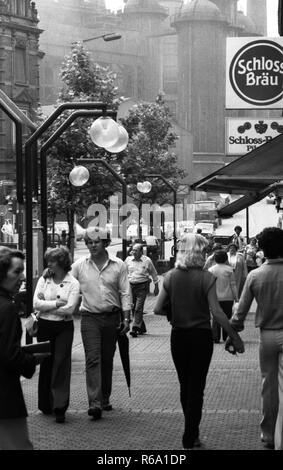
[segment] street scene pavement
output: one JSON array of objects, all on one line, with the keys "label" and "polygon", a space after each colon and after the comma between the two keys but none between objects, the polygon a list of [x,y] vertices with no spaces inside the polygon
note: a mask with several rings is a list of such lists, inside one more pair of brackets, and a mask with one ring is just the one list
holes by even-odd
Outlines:
[{"label": "street scene pavement", "polygon": [[[146,300],[144,317],[148,333],[137,338],[129,336],[130,346],[131,378],[131,397],[129,394],[118,350],[115,355],[114,364],[112,399],[113,410],[109,412],[104,411],[102,420],[92,421],[87,414],[88,406],[85,379],[85,369],[84,354],[80,331],[80,316],[75,316],[75,332],[72,357],[71,400],[64,424],[55,423],[54,416],[43,416],[37,409],[37,392],[38,370],[31,380],[23,379],[22,384],[29,413],[29,426],[31,438],[36,450],[101,450],[108,451],[119,450],[160,451],[182,451],[183,416],[179,398],[179,384],[170,351],[170,325],[165,318],[153,315],[153,310],[156,299],[151,285],[151,291]],[[261,382],[258,358],[258,331],[254,326],[254,315],[256,304],[254,303],[248,316],[242,336],[245,342],[246,353],[236,356],[231,355],[225,351],[223,343],[214,345],[214,351],[206,386],[200,436],[204,445],[201,450],[265,450],[260,440],[260,394]],[[274,225],[275,210],[262,204],[255,211],[266,209],[267,218],[265,224],[262,217],[251,216],[250,220],[256,220],[256,233],[266,225]],[[222,222],[221,233],[231,234],[235,224],[243,222],[244,214]],[[76,248],[75,258],[86,255],[88,250],[81,241]],[[119,240],[114,240],[110,249],[114,254],[120,249]],[[167,243],[169,254],[171,241]]]},{"label": "street scene pavement", "polygon": [[[145,307],[145,322],[148,333],[138,338],[130,338],[131,384],[131,397],[129,395],[118,350],[115,355],[114,366],[112,399],[113,411],[105,412],[101,421],[91,421],[87,414],[88,405],[86,392],[84,354],[80,333],[80,318],[76,316],[72,360],[71,400],[65,424],[55,423],[54,417],[42,415],[37,408],[37,391],[38,371],[31,380],[24,379],[22,384],[29,413],[29,427],[32,440],[36,450],[182,450],[181,438],[183,430],[183,416],[181,410],[179,396],[179,385],[170,352],[170,325],[165,318],[156,316],[152,312],[155,300],[153,293],[149,294]],[[258,333],[253,326],[254,314],[250,313],[242,336],[245,341],[246,353],[236,357],[225,352],[223,343],[215,345],[211,367],[208,375],[201,428],[201,437],[205,450],[263,450],[260,440],[260,375],[258,361]]]}]

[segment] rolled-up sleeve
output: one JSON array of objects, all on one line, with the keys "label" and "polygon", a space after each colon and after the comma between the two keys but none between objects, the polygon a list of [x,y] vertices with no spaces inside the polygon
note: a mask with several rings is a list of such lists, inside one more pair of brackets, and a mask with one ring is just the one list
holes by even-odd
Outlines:
[{"label": "rolled-up sleeve", "polygon": [[121,305],[124,312],[125,311],[130,310],[132,305],[131,302],[131,293],[130,284],[128,278],[127,268],[125,263],[124,262],[121,266],[120,270],[119,281],[119,292],[121,301]]}]

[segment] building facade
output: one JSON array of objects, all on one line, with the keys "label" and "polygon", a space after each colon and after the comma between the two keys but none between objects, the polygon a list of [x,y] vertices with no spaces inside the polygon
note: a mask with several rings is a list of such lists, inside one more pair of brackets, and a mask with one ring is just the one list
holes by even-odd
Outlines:
[{"label": "building facade", "polygon": [[[180,164],[189,172],[184,184],[190,184],[232,160],[225,155],[225,118],[229,116],[243,116],[247,111],[226,111],[225,106],[225,60],[226,36],[257,36],[266,34],[266,0],[247,0],[247,16],[237,10],[237,0],[128,0],[124,0],[124,9],[115,14],[106,9],[104,0],[36,0],[37,16],[34,4],[24,0],[20,2],[0,2],[3,5],[21,3],[29,8],[25,20],[37,33],[27,44],[35,46],[34,56],[38,59],[38,39],[40,30],[40,49],[45,53],[40,66],[40,101],[43,106],[55,105],[61,85],[59,74],[61,65],[65,55],[70,52],[72,42],[95,38],[85,44],[95,61],[103,65],[108,65],[117,75],[117,83],[120,95],[129,98],[134,102],[141,100],[154,101],[159,91],[163,92],[175,122],[175,128],[180,137],[177,148]],[[39,86],[29,81],[29,88],[5,83],[5,88],[13,98],[30,95],[35,98]],[[104,42],[99,36],[112,32],[122,34],[120,41]],[[33,25],[28,15],[33,15]],[[17,52],[19,59],[22,52]]]},{"label": "building facade", "polygon": [[[34,120],[38,106],[39,100],[39,66],[40,60],[43,54],[39,51],[39,36],[41,31],[38,26],[39,21],[35,4],[29,0],[0,0],[0,87],[31,120]],[[14,126],[2,111],[0,114],[0,182],[4,180],[15,181],[15,133]]]}]

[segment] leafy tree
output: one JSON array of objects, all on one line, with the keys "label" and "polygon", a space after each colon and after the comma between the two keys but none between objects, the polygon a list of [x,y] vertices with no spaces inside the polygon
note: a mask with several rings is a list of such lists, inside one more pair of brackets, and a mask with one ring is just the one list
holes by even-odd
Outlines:
[{"label": "leafy tree", "polygon": [[129,193],[137,203],[150,201],[161,204],[165,202],[172,202],[170,189],[162,181],[157,179],[152,181],[152,189],[150,193],[146,194],[142,194],[138,192],[136,187],[137,181],[144,181],[148,179],[145,175],[152,174],[160,174],[170,182],[173,186],[177,187],[179,183],[186,175],[185,171],[179,167],[177,157],[173,151],[178,137],[172,129],[172,123],[169,109],[165,104],[161,95],[159,95],[155,103],[143,102],[135,106],[131,109],[127,118],[121,120],[123,125],[127,130],[129,134],[129,143],[126,150],[119,155],[117,159],[121,159],[121,170],[129,185]]},{"label": "leafy tree", "polygon": [[[137,189],[137,182],[142,182],[150,179],[146,175],[153,174],[161,174],[172,186],[177,188],[178,184],[186,175],[185,171],[178,166],[177,156],[173,151],[178,137],[172,129],[172,123],[169,108],[164,104],[163,96],[159,93],[155,103],[147,102],[143,102],[136,105],[131,109],[127,118],[121,120],[123,125],[127,130],[129,134],[129,142],[126,150],[117,157],[121,164],[121,171],[128,183],[128,193],[132,198],[138,207],[140,220],[142,213],[142,204],[147,203],[154,203],[161,204],[169,202],[172,204],[172,192],[168,186],[160,179],[150,180],[152,184],[152,189],[148,194],[140,193]],[[139,238],[141,238],[141,228],[139,224]]]},{"label": "leafy tree", "polygon": [[[72,250],[74,218],[75,213],[83,215],[87,207],[97,201],[107,204],[109,196],[115,193],[119,189],[119,184],[113,183],[113,177],[95,164],[87,165],[91,175],[90,180],[84,187],[76,189],[69,183],[69,174],[77,160],[81,157],[86,157],[104,158],[115,167],[115,159],[103,149],[96,147],[91,140],[88,132],[93,119],[83,118],[78,118],[61,136],[53,145],[48,155],[48,191],[49,213],[53,214],[65,212],[69,226],[69,246]],[[60,75],[64,85],[59,95],[58,103],[77,101],[97,101],[107,103],[111,109],[117,108],[119,101],[115,84],[116,75],[108,69],[93,62],[88,51],[84,49],[82,43],[76,43],[72,48],[71,53],[64,58]],[[45,141],[62,124],[71,112],[67,111],[60,116],[44,135]]]},{"label": "leafy tree", "polygon": [[[135,202],[140,206],[142,202],[172,202],[170,190],[162,181],[154,181],[153,188],[149,195],[143,195],[137,191],[136,185],[138,181],[144,181],[147,173],[160,173],[172,183],[176,185],[185,175],[184,171],[178,167],[177,158],[173,150],[177,136],[172,130],[171,120],[169,110],[164,103],[160,94],[155,103],[140,103],[131,109],[127,118],[121,120],[129,135],[129,143],[125,151],[115,155],[95,146],[91,140],[88,132],[93,119],[79,118],[68,128],[54,144],[48,153],[48,193],[49,209],[51,214],[61,213],[65,209],[69,227],[69,246],[72,251],[74,218],[74,214],[85,215],[86,210],[91,204],[98,202],[107,206],[109,197],[121,189],[119,183],[113,180],[113,176],[95,164],[87,165],[91,176],[89,182],[84,186],[77,189],[72,186],[69,181],[69,173],[80,157],[93,157],[104,159],[110,163],[112,167],[124,177],[128,183],[129,193]],[[116,75],[108,69],[93,62],[89,54],[80,43],[76,43],[63,62],[60,75],[64,85],[59,95],[58,103],[76,101],[100,101],[108,104],[110,109],[117,109],[120,102],[115,85]],[[44,136],[45,140],[62,124],[70,113],[69,111],[61,115]]]}]

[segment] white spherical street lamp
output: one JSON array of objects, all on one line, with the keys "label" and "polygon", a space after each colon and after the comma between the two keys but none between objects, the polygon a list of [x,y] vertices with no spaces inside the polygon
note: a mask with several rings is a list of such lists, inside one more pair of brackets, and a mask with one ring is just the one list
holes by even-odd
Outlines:
[{"label": "white spherical street lamp", "polygon": [[139,192],[146,194],[150,192],[152,188],[152,184],[148,181],[143,181],[145,182],[138,182],[137,184],[137,188]]},{"label": "white spherical street lamp", "polygon": [[69,179],[72,185],[78,187],[82,186],[88,182],[90,176],[89,171],[86,167],[82,166],[75,166],[71,171],[69,175]]},{"label": "white spherical street lamp", "polygon": [[128,133],[124,127],[122,125],[118,124],[119,130],[119,136],[118,140],[114,145],[110,146],[104,147],[106,151],[110,152],[111,153],[118,153],[122,151],[127,147],[129,139]]},{"label": "white spherical street lamp", "polygon": [[119,126],[112,118],[106,117],[98,117],[92,124],[89,131],[91,139],[97,146],[102,147],[111,147],[117,143],[120,135],[119,130]]}]

